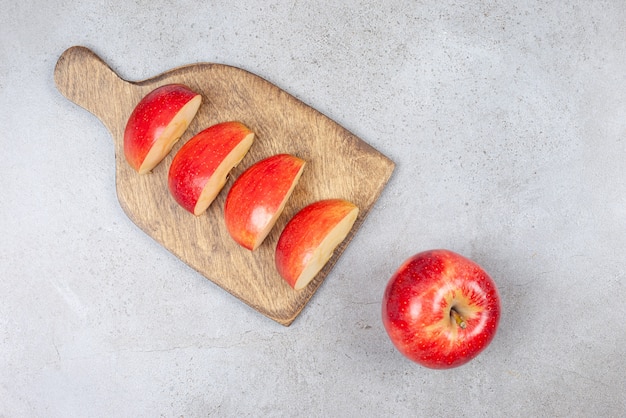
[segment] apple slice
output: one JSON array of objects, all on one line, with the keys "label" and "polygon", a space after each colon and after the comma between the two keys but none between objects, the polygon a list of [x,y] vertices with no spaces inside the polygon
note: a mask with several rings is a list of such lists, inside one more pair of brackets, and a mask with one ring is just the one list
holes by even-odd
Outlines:
[{"label": "apple slice", "polygon": [[168,186],[173,197],[183,208],[197,216],[204,213],[220,192],[225,184],[229,173],[243,158],[250,148],[254,140],[254,133],[242,123],[235,121],[229,121],[214,125],[200,132],[183,145],[174,157],[171,164],[168,176]]},{"label": "apple slice", "polygon": [[148,173],[161,162],[186,130],[198,111],[203,97],[182,84],[169,84],[157,88],[149,93],[136,105],[127,122],[124,134],[124,151],[126,159],[133,169],[142,174]]},{"label": "apple slice", "polygon": [[225,224],[232,238],[243,247],[253,251],[263,242],[277,221],[294,189],[304,169],[305,161],[290,154],[278,154],[257,162],[240,175],[233,184],[226,198],[224,209]]},{"label": "apple slice", "polygon": [[296,290],[301,290],[311,281],[330,259],[335,249],[346,237],[350,231],[357,217],[359,210],[357,206],[348,201],[340,199],[328,199],[315,202],[302,209],[288,222],[279,238],[275,253],[275,264],[280,275]]}]

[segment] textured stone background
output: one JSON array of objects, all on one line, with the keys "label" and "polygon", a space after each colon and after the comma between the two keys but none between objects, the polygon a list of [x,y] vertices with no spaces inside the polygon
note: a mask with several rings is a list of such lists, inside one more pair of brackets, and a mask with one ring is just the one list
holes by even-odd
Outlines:
[{"label": "textured stone background", "polygon": [[[0,1],[0,140],[2,144],[0,218],[0,417],[130,416],[134,417],[259,416],[564,416],[622,416],[626,412],[626,99],[626,4],[622,1],[369,1],[132,1],[84,2],[68,0]],[[181,65],[204,61],[230,64],[254,72],[320,110],[392,158],[398,164],[391,181],[361,229],[318,292],[292,326],[285,329],[253,311],[181,263],[127,220],[115,197],[113,141],[97,119],[60,96],[51,77],[58,56],[71,45],[89,46],[126,80],[142,80]],[[442,247],[457,251],[484,265],[499,285],[504,310],[499,332],[489,349],[468,365],[450,371],[432,371],[408,362],[391,345],[380,322],[380,302],[386,281],[403,260],[417,251]]]}]

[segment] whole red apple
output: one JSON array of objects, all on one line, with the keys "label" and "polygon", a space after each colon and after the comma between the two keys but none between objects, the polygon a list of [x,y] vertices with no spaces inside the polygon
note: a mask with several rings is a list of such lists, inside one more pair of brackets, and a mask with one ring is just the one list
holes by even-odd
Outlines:
[{"label": "whole red apple", "polygon": [[464,364],[473,359],[489,345],[496,333],[501,311],[499,295],[495,283],[478,264],[454,252],[444,249],[421,252],[411,257],[402,264],[390,279],[384,293],[382,305],[382,318],[384,326],[393,344],[406,357],[426,367],[437,369],[453,368]]}]

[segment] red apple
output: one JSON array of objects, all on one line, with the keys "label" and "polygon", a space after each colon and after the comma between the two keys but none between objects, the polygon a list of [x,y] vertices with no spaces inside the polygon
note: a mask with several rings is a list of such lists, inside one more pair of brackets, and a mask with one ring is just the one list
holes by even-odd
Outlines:
[{"label": "red apple", "polygon": [[315,202],[305,207],[295,214],[286,225],[279,238],[275,252],[275,262],[277,270],[287,283],[296,290],[301,290],[311,281],[324,266],[332,255],[336,247],[346,238],[356,219],[359,211],[357,206],[348,201],[340,199],[329,199]]},{"label": "red apple", "polygon": [[419,253],[404,262],[390,279],[385,290],[382,305],[382,318],[384,326],[393,344],[406,357],[426,367],[440,369],[456,367],[467,363],[487,347],[495,336],[500,316],[500,299],[494,282],[484,270],[474,262],[456,253],[446,250],[432,250]]},{"label": "red apple", "polygon": [[243,158],[250,148],[254,140],[254,133],[242,123],[235,121],[230,121],[214,125],[197,134],[181,147],[172,160],[168,176],[169,189],[173,197],[183,208],[197,216],[206,211],[222,189],[226,182],[228,174]]},{"label": "red apple", "polygon": [[124,151],[126,159],[133,169],[142,174],[149,172],[169,153],[174,145],[186,130],[198,111],[202,99],[201,95],[180,84],[168,84],[155,89],[145,96],[136,106],[128,119],[124,134]]},{"label": "red apple", "polygon": [[224,209],[225,222],[228,232],[237,243],[250,250],[255,250],[267,236],[275,224],[298,181],[304,169],[305,161],[292,155],[286,154],[278,154],[257,162],[240,175],[233,184],[226,198]]}]

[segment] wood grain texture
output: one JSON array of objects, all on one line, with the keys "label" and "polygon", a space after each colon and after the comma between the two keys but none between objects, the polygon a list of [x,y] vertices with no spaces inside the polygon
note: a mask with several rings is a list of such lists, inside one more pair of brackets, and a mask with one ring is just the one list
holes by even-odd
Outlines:
[{"label": "wood grain texture", "polygon": [[[122,79],[92,51],[84,47],[74,46],[65,51],[58,60],[54,75],[57,87],[63,95],[99,118],[113,136],[115,151],[117,196],[123,210],[138,227],[205,277],[264,315],[286,326],[291,324],[322,283],[364,220],[392,174],[395,165],[391,160],[332,120],[260,77],[239,68],[219,64],[201,63],[180,67],[144,81],[130,82]],[[178,149],[192,136],[208,126],[227,120],[238,120],[250,127],[256,134],[255,142],[247,155],[231,173],[229,181],[205,214],[195,217],[180,207],[169,194],[167,186],[167,173],[172,159]],[[277,153],[290,153],[306,160],[307,164],[299,183],[273,230],[261,246],[254,253],[239,247],[228,234],[223,221],[223,207],[226,194],[233,180],[254,162]],[[302,291],[294,291],[278,275],[274,263],[274,250],[280,233],[288,220],[305,205],[324,198],[342,198],[352,201],[359,207],[360,213],[351,232],[316,278]],[[203,102],[193,122],[169,155],[150,174],[138,175],[126,162],[123,150],[123,134],[128,117],[141,98],[155,88],[173,82],[182,83],[203,95]]]}]

